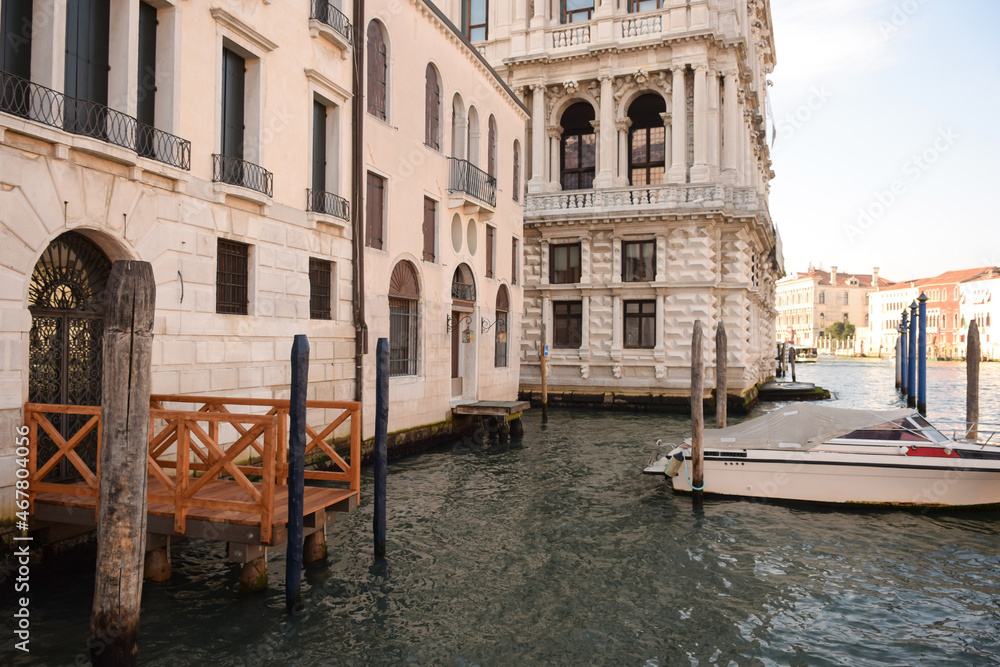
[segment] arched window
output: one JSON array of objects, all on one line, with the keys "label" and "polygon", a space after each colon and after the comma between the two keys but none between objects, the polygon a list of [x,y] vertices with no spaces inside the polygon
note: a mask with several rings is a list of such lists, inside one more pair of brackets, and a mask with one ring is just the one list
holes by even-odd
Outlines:
[{"label": "arched window", "polygon": [[480,127],[478,113],[474,106],[470,106],[468,112],[468,123],[467,152],[466,159],[474,165],[478,166],[480,155]]},{"label": "arched window", "polygon": [[519,143],[516,139],[513,144],[513,201],[519,201],[521,186],[521,177],[520,150]]},{"label": "arched window", "polygon": [[497,130],[494,116],[491,114],[488,120],[488,140],[487,173],[491,176],[496,177],[497,145]]},{"label": "arched window", "polygon": [[630,181],[632,185],[648,185],[664,183],[665,161],[665,128],[661,114],[666,111],[665,101],[661,95],[647,94],[641,96],[630,105],[628,114],[631,121],[629,155]]},{"label": "arched window", "polygon": [[367,109],[368,113],[382,120],[387,120],[387,71],[388,63],[386,42],[382,28],[377,21],[370,21],[367,31]]},{"label": "arched window", "polygon": [[567,23],[582,22],[590,19],[594,10],[595,0],[561,0],[560,4],[561,12],[561,23]]},{"label": "arched window", "polygon": [[467,154],[466,145],[468,126],[468,121],[464,102],[457,92],[453,98],[452,111],[452,134],[451,155],[456,158],[465,159]]},{"label": "arched window", "polygon": [[501,285],[498,290],[496,304],[495,341],[495,367],[502,368],[508,367],[508,345],[509,313],[510,309],[509,304],[509,294],[506,286]]},{"label": "arched window", "polygon": [[428,63],[425,73],[425,144],[436,150],[440,150],[440,118],[441,98],[440,85],[437,73],[433,65]]},{"label": "arched window", "polygon": [[824,330],[826,325],[825,322],[825,314],[821,313],[819,317],[820,328]]},{"label": "arched window", "polygon": [[560,123],[563,128],[561,144],[561,182],[563,190],[591,189],[595,173],[596,139],[592,122],[595,118],[594,108],[588,103],[578,102],[569,107],[563,114]]},{"label": "arched window", "polygon": [[390,327],[389,337],[390,351],[390,376],[417,375],[418,321],[419,288],[416,271],[408,261],[400,261],[394,268],[390,278],[388,295],[389,299]]},{"label": "arched window", "polygon": [[488,37],[488,13],[489,7],[488,0],[463,0],[463,31],[470,42],[485,41]]}]

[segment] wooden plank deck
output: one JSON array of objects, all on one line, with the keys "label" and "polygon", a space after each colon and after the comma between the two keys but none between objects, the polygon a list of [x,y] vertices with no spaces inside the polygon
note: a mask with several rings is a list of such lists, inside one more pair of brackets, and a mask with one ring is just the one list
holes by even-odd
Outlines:
[{"label": "wooden plank deck", "polygon": [[530,403],[526,401],[478,401],[473,403],[463,404],[452,407],[453,414],[460,415],[501,416],[509,416],[520,413],[530,408]]},{"label": "wooden plank deck", "polygon": [[[44,515],[49,520],[57,518],[63,522],[81,525],[94,525],[96,497],[74,494],[68,488],[67,493],[37,492],[35,499],[36,514]],[[309,516],[321,510],[344,512],[353,511],[357,506],[359,492],[348,489],[313,486],[306,485],[304,491],[303,516]],[[260,527],[260,514],[233,510],[224,510],[190,507],[187,513],[189,526],[205,522],[238,526]],[[197,500],[218,501],[243,501],[247,499],[246,492],[237,482],[226,480],[213,480],[196,494]],[[162,527],[173,525],[174,506],[162,503],[150,503],[148,509],[150,532],[178,535]],[[285,534],[284,528],[288,522],[288,485],[276,485],[274,495],[274,516],[272,534],[279,537]],[[147,493],[151,495],[169,495],[162,482],[149,475]],[[81,482],[67,483],[66,487],[83,487],[85,483]],[[170,522],[152,521],[153,517],[167,518]],[[84,511],[68,511],[56,508],[70,508]]]}]

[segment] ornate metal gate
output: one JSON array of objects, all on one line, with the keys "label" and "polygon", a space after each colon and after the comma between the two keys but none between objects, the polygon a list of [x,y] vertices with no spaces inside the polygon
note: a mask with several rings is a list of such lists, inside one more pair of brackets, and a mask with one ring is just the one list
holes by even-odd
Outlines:
[{"label": "ornate metal gate", "polygon": [[[29,402],[36,403],[83,405],[100,405],[103,363],[103,319],[105,290],[112,264],[97,245],[79,233],[68,232],[55,239],[43,253],[34,268],[29,288],[29,308],[32,314],[30,338]],[[53,414],[51,420],[64,438],[76,432],[88,420],[86,415]],[[97,432],[92,432],[74,449],[93,470],[96,463]],[[52,481],[77,476],[74,468],[64,459],[47,478]],[[55,445],[46,433],[39,432],[39,458],[43,460],[56,452]]]}]

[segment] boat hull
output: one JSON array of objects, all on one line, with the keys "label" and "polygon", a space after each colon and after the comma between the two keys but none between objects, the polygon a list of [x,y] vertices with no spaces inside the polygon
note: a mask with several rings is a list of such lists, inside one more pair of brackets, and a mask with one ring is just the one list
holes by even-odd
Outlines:
[{"label": "boat hull", "polygon": [[[937,507],[965,507],[1000,505],[1000,461],[957,458],[832,453],[818,452],[745,451],[735,450],[722,457],[704,457],[704,493],[768,500],[786,500],[827,503],[847,503]],[[688,476],[691,464],[689,460],[684,470],[672,480],[675,491],[692,492]]]}]

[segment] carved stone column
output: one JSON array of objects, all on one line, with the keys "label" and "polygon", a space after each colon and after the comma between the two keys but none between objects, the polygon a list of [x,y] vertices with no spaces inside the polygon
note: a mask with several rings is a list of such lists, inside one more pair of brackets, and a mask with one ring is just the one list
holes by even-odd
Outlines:
[{"label": "carved stone column", "polygon": [[615,124],[618,131],[618,170],[615,181],[616,185],[621,186],[629,185],[629,129],[632,123],[630,118],[625,117],[617,119]]},{"label": "carved stone column", "polygon": [[736,184],[737,178],[737,166],[738,144],[740,135],[739,128],[739,111],[737,101],[737,81],[735,72],[727,72],[724,79],[723,98],[724,129],[723,134],[722,167],[722,181],[728,184]]},{"label": "carved stone column", "polygon": [[560,165],[561,151],[561,137],[564,129],[559,125],[547,126],[547,132],[549,147],[550,164],[548,190],[553,191],[561,190],[561,169]]},{"label": "carved stone column", "polygon": [[694,161],[690,174],[692,183],[703,183],[709,180],[709,170],[707,162],[708,146],[707,130],[708,126],[707,83],[706,85],[707,65],[699,64],[694,66],[694,97],[693,120],[694,142]]},{"label": "carved stone column", "polygon": [[549,267],[549,240],[543,239],[540,245],[541,250],[540,257],[540,285],[549,285],[549,276],[550,272]]},{"label": "carved stone column", "polygon": [[707,80],[708,86],[707,94],[708,98],[708,164],[711,181],[718,179],[720,172],[720,137],[721,133],[720,122],[720,85],[718,73],[714,71],[709,71]]},{"label": "carved stone column", "polygon": [[672,114],[669,110],[660,114],[664,128],[664,147],[665,171],[662,182],[666,183],[668,179],[667,171],[669,170],[672,157]]},{"label": "carved stone column", "polygon": [[589,330],[590,326],[589,305],[590,298],[588,294],[583,294],[581,301],[581,344],[579,353],[581,361],[590,359],[590,343]]},{"label": "carved stone column", "polygon": [[614,101],[613,78],[609,73],[600,75],[600,107],[598,139],[598,172],[595,177],[594,188],[604,188],[614,186],[614,159],[616,153],[614,143],[616,135],[613,129],[614,125]]},{"label": "carved stone column", "polygon": [[664,351],[664,294],[657,293],[655,300],[655,333],[654,356],[656,360],[661,361],[665,358]]},{"label": "carved stone column", "polygon": [[672,72],[673,79],[672,84],[672,153],[671,164],[668,174],[668,182],[673,183],[687,183],[687,165],[686,161],[687,129],[686,95],[684,66],[676,66]]},{"label": "carved stone column", "polygon": [[539,193],[544,191],[545,187],[545,175],[544,177],[546,136],[545,127],[545,110],[544,95],[545,87],[542,83],[531,86],[532,92],[532,175],[527,185],[529,193]]}]

